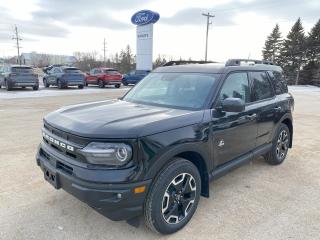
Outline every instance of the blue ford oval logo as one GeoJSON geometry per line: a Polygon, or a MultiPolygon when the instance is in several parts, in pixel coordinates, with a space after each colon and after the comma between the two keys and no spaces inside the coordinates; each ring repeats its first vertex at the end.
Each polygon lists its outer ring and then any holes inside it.
{"type": "Polygon", "coordinates": [[[148,10],[141,10],[134,14],[131,18],[131,22],[136,25],[144,25],[152,23],[156,23],[159,19],[160,17],[159,13],[148,10]]]}

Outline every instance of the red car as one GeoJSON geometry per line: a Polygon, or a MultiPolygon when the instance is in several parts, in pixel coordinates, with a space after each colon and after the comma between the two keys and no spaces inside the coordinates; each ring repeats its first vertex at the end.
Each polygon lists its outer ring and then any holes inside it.
{"type": "Polygon", "coordinates": [[[105,85],[113,85],[117,88],[120,88],[122,79],[123,77],[117,70],[110,68],[94,68],[88,73],[87,74],[85,78],[86,84],[88,87],[88,84],[98,85],[100,89],[101,88],[104,88],[105,85]]]}

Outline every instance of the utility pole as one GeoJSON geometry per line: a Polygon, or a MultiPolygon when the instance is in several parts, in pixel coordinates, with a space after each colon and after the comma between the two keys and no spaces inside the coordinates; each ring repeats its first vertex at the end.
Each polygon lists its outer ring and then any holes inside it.
{"type": "Polygon", "coordinates": [[[19,36],[17,27],[15,24],[15,36],[11,39],[16,40],[16,44],[17,52],[18,55],[17,56],[18,64],[21,65],[20,52],[20,47],[21,49],[19,41],[22,40],[19,36]]]}
{"type": "Polygon", "coordinates": [[[104,67],[106,67],[106,40],[104,37],[103,46],[103,57],[104,67]]]}
{"type": "Polygon", "coordinates": [[[209,13],[202,13],[202,15],[207,17],[207,21],[206,34],[206,39],[205,54],[205,61],[207,61],[207,57],[208,45],[208,39],[209,25],[213,24],[212,23],[211,21],[210,23],[210,19],[216,16],[212,15],[208,12],[209,13]]]}

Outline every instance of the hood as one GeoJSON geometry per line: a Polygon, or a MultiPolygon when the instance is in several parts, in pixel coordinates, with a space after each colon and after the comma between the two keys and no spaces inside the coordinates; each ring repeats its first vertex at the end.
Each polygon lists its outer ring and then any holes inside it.
{"type": "Polygon", "coordinates": [[[62,108],[47,115],[43,120],[53,127],[72,134],[84,137],[95,138],[135,138],[165,131],[194,124],[201,122],[203,115],[203,111],[197,111],[183,110],[140,104],[118,100],[107,100],[109,101],[96,102],[70,106],[62,108]]]}

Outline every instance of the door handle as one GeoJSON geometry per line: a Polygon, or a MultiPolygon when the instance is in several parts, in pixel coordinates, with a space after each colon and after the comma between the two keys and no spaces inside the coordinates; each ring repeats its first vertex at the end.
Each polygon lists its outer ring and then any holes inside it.
{"type": "Polygon", "coordinates": [[[281,106],[277,106],[279,107],[275,107],[274,110],[277,111],[281,111],[282,107],[281,109],[281,106]]]}
{"type": "Polygon", "coordinates": [[[244,117],[248,120],[252,120],[256,119],[257,115],[256,113],[252,113],[254,114],[247,115],[244,117]]]}

